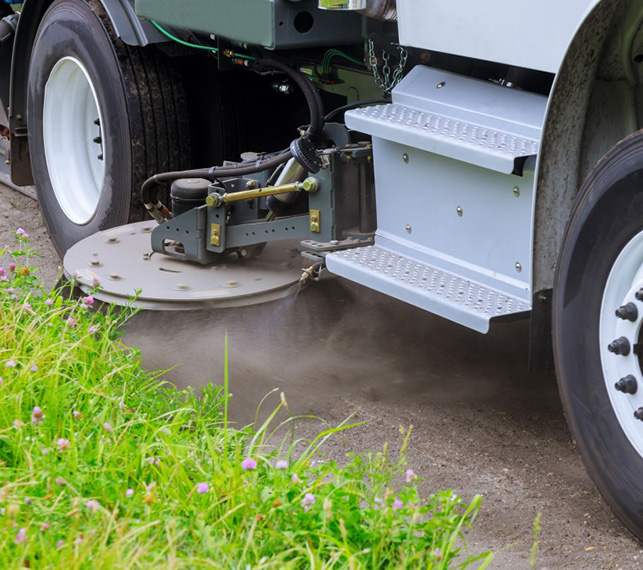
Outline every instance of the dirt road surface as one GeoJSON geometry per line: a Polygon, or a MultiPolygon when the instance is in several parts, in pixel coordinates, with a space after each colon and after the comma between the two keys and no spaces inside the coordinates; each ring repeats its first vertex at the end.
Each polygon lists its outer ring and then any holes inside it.
{"type": "MultiPolygon", "coordinates": [[[[139,313],[127,329],[126,341],[143,349],[144,365],[156,369],[176,367],[167,377],[181,386],[197,386],[222,380],[224,334],[229,331],[232,403],[230,412],[239,424],[251,422],[260,399],[274,387],[283,390],[294,412],[315,414],[333,426],[350,417],[365,424],[339,435],[325,446],[326,454],[340,460],[348,451],[378,451],[388,441],[392,454],[401,445],[400,426],[413,428],[408,454],[409,465],[424,479],[419,485],[424,496],[440,488],[453,488],[466,500],[482,492],[484,508],[467,538],[472,552],[499,551],[492,569],[530,569],[533,523],[538,513],[542,514],[537,561],[537,569],[620,569],[643,568],[643,549],[613,517],[588,478],[566,427],[553,375],[529,375],[526,370],[528,327],[526,322],[496,325],[488,335],[480,335],[414,308],[333,278],[316,284],[293,298],[259,307],[191,313],[139,313]]],[[[0,187],[0,243],[11,243],[11,231],[23,226],[42,256],[43,276],[48,283],[55,282],[60,262],[49,242],[36,202],[7,188],[0,187]]],[[[325,425],[312,419],[297,422],[297,437],[309,437],[325,425]]],[[[275,393],[266,405],[268,409],[279,402],[275,393]]]]}

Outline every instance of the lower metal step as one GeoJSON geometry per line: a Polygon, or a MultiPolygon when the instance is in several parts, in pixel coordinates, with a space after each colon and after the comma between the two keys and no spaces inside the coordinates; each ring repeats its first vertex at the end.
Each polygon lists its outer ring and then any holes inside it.
{"type": "Polygon", "coordinates": [[[329,271],[343,277],[483,333],[488,332],[490,321],[495,318],[524,313],[531,310],[530,304],[521,299],[490,287],[391,251],[380,246],[375,245],[349,250],[341,251],[327,255],[326,261],[329,271]]]}

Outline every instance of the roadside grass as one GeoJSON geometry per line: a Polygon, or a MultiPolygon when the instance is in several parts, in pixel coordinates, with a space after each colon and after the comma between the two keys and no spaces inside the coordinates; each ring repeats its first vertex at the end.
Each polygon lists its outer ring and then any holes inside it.
{"type": "Polygon", "coordinates": [[[392,459],[387,453],[352,455],[343,465],[323,459],[323,441],[350,424],[325,431],[313,441],[298,441],[289,436],[275,436],[275,418],[285,399],[262,426],[237,430],[227,424],[227,365],[224,389],[209,385],[198,398],[191,390],[178,391],[140,366],[140,353],[119,343],[119,330],[133,310],[98,309],[91,294],[79,300],[65,298],[61,291],[45,292],[32,265],[33,256],[26,233],[17,231],[15,250],[3,253],[12,261],[0,270],[0,568],[280,568],[409,568],[486,567],[493,554],[470,555],[462,535],[478,514],[481,499],[477,495],[468,504],[451,491],[440,491],[423,501],[418,494],[415,474],[405,462],[408,431],[399,457],[392,459]]]}

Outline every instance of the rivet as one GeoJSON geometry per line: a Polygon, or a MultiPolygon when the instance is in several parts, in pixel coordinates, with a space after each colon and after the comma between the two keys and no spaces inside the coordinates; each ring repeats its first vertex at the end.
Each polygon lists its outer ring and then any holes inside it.
{"type": "Polygon", "coordinates": [[[446,82],[442,81],[444,82],[441,82],[436,85],[436,89],[440,89],[444,87],[446,84],[446,82]]]}
{"type": "Polygon", "coordinates": [[[118,238],[114,237],[111,237],[107,239],[108,243],[117,243],[119,242],[118,238]]]}
{"type": "Polygon", "coordinates": [[[406,164],[408,164],[409,160],[409,157],[407,153],[404,153],[402,159],[403,157],[403,162],[406,164]]]}
{"type": "Polygon", "coordinates": [[[513,191],[513,193],[515,197],[519,197],[520,195],[520,188],[518,186],[514,186],[513,191]]]}
{"type": "Polygon", "coordinates": [[[234,288],[238,286],[238,283],[235,281],[229,281],[225,283],[226,287],[234,288]]]}
{"type": "Polygon", "coordinates": [[[461,206],[457,206],[456,211],[458,216],[462,217],[463,215],[463,208],[461,206]]]}
{"type": "Polygon", "coordinates": [[[114,280],[120,280],[121,278],[121,276],[117,274],[113,273],[112,273],[110,274],[109,275],[109,279],[114,280]]]}
{"type": "Polygon", "coordinates": [[[412,233],[412,226],[410,224],[406,224],[405,228],[407,233],[410,234],[412,233]]]}
{"type": "Polygon", "coordinates": [[[188,290],[189,288],[189,286],[185,284],[177,284],[175,287],[175,289],[181,291],[188,290]]]}
{"type": "Polygon", "coordinates": [[[516,262],[515,265],[515,267],[516,271],[520,273],[522,270],[522,266],[520,262],[516,262]]]}
{"type": "Polygon", "coordinates": [[[101,262],[97,259],[93,259],[90,261],[90,265],[95,266],[100,266],[101,264],[101,262]]]}

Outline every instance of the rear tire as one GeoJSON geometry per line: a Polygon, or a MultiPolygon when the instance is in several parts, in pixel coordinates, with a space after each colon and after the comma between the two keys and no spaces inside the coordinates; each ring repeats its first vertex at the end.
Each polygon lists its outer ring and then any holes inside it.
{"type": "Polygon", "coordinates": [[[643,355],[635,355],[635,345],[643,345],[643,302],[635,296],[643,286],[643,130],[621,141],[594,168],[581,189],[571,216],[560,257],[554,293],[553,316],[554,351],[560,394],[571,431],[590,476],[615,514],[639,540],[643,540],[643,424],[634,414],[643,404],[643,355]],[[631,348],[626,356],[608,350],[608,344],[622,336],[628,339],[631,348]],[[636,394],[618,390],[615,383],[631,375],[637,382],[636,394]],[[631,320],[617,316],[615,311],[631,302],[637,310],[629,314],[631,320]]]}
{"type": "Polygon", "coordinates": [[[44,15],[35,38],[29,74],[28,109],[28,132],[33,173],[45,222],[55,247],[61,255],[76,242],[100,230],[143,219],[145,214],[139,196],[140,186],[146,178],[158,172],[191,167],[191,133],[182,81],[172,62],[155,48],[140,48],[128,46],[115,37],[114,30],[100,2],[93,0],[56,0],[44,15]]]}

